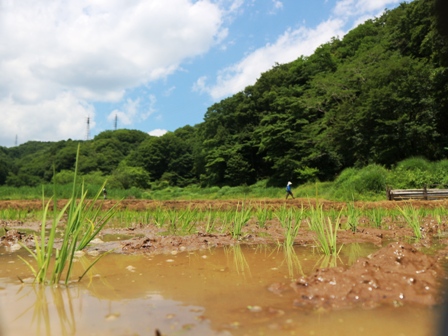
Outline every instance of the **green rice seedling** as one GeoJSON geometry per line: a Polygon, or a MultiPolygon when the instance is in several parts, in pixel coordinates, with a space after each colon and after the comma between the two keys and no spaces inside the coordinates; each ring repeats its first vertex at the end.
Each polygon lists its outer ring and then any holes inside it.
{"type": "Polygon", "coordinates": [[[190,233],[194,227],[196,223],[197,213],[197,209],[193,209],[193,211],[190,207],[187,209],[183,210],[179,217],[180,227],[181,231],[183,232],[190,233]]]}
{"type": "Polygon", "coordinates": [[[395,208],[397,209],[392,209],[388,211],[389,216],[391,223],[396,223],[401,221],[402,219],[401,212],[399,208],[395,208]]]}
{"type": "Polygon", "coordinates": [[[333,221],[325,215],[321,205],[317,204],[315,208],[312,208],[311,215],[307,220],[310,229],[316,233],[316,241],[318,245],[320,250],[326,255],[338,255],[342,247],[337,250],[337,234],[340,224],[340,215],[333,221]]]}
{"type": "Polygon", "coordinates": [[[356,232],[359,222],[360,215],[359,210],[355,207],[354,202],[351,202],[347,203],[347,208],[346,212],[347,216],[346,217],[347,219],[346,224],[347,228],[354,232],[356,232]]]}
{"type": "MultiPolygon", "coordinates": [[[[36,270],[27,260],[21,258],[29,267],[33,273],[36,282],[44,284],[56,284],[60,282],[63,274],[65,273],[65,283],[67,286],[71,274],[75,252],[86,247],[96,236],[112,216],[115,210],[114,206],[103,216],[99,216],[101,207],[96,207],[96,201],[100,199],[102,187],[90,202],[86,201],[87,192],[84,191],[84,186],[82,183],[80,195],[77,193],[76,180],[79,158],[79,145],[78,147],[76,159],[74,179],[72,193],[71,197],[61,211],[57,212],[56,205],[56,201],[54,198],[53,207],[54,215],[50,231],[47,238],[45,228],[50,201],[45,206],[42,219],[40,240],[36,234],[34,238],[35,246],[35,252],[22,243],[22,245],[32,256],[36,260],[37,266],[36,270]],[[63,231],[62,247],[53,250],[55,242],[56,228],[65,215],[67,218],[63,231]],[[54,260],[53,269],[50,271],[50,263],[54,260]],[[94,217],[85,217],[90,213],[94,213],[94,217]]],[[[79,282],[89,270],[105,254],[101,254],[79,278],[79,282]]]]}
{"type": "Polygon", "coordinates": [[[168,223],[169,225],[168,230],[173,233],[176,233],[178,221],[179,221],[183,218],[180,217],[184,214],[180,214],[176,211],[178,210],[169,210],[167,211],[168,223]]]}
{"type": "Polygon", "coordinates": [[[347,218],[346,225],[346,229],[349,229],[356,233],[359,223],[359,219],[361,216],[359,209],[355,207],[355,203],[353,202],[348,202],[347,204],[346,217],[347,218]]]}
{"type": "Polygon", "coordinates": [[[0,219],[7,220],[24,220],[27,214],[27,210],[10,208],[6,208],[8,209],[4,209],[0,210],[0,219]]]}
{"type": "Polygon", "coordinates": [[[412,206],[412,205],[408,205],[403,207],[404,208],[399,207],[399,209],[406,223],[410,226],[413,231],[415,238],[418,240],[422,238],[422,234],[420,226],[421,219],[419,210],[412,206]]]}
{"type": "Polygon", "coordinates": [[[439,226],[443,223],[446,211],[445,210],[443,207],[439,206],[439,207],[434,208],[431,215],[439,226]]]}
{"type": "Polygon", "coordinates": [[[211,206],[209,206],[209,209],[205,218],[206,223],[205,227],[205,231],[206,233],[210,233],[214,230],[217,218],[216,219],[216,214],[211,208],[211,206]]]}
{"type": "Polygon", "coordinates": [[[437,235],[439,238],[443,236],[443,233],[441,228],[443,227],[443,224],[446,220],[446,211],[444,207],[440,206],[434,209],[433,208],[432,219],[433,217],[437,224],[437,235]]]}
{"type": "Polygon", "coordinates": [[[272,211],[265,207],[261,206],[257,208],[256,215],[256,216],[259,228],[264,228],[266,224],[267,220],[272,219],[272,211]]]}
{"type": "Polygon", "coordinates": [[[233,228],[232,235],[235,239],[236,238],[240,237],[242,233],[242,229],[245,224],[250,220],[251,216],[251,207],[246,208],[244,203],[241,204],[241,209],[238,208],[240,208],[240,204],[238,202],[237,208],[235,211],[233,219],[233,228]]]}
{"type": "Polygon", "coordinates": [[[153,212],[152,216],[154,220],[154,223],[157,227],[162,228],[167,218],[168,213],[163,209],[159,207],[158,206],[154,212],[153,212]]]}
{"type": "Polygon", "coordinates": [[[381,228],[382,226],[383,218],[385,217],[385,213],[384,209],[380,208],[372,208],[366,212],[368,218],[371,225],[372,226],[376,228],[381,228]]]}
{"type": "Polygon", "coordinates": [[[222,226],[220,232],[223,233],[232,230],[233,222],[235,215],[235,213],[231,211],[225,211],[221,213],[220,214],[220,218],[222,226]]]}
{"type": "Polygon", "coordinates": [[[290,208],[288,208],[284,205],[278,209],[274,212],[274,216],[278,219],[281,225],[286,222],[288,217],[291,217],[292,219],[292,209],[290,208]]]}
{"type": "Polygon", "coordinates": [[[304,210],[302,206],[300,211],[293,211],[291,208],[286,211],[279,214],[284,217],[278,217],[282,227],[285,229],[285,234],[284,245],[287,246],[292,247],[296,238],[302,221],[304,210]]]}

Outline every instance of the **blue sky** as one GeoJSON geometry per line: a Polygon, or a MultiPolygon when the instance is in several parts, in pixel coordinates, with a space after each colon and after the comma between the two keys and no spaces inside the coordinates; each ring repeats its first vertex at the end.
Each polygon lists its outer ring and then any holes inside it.
{"type": "Polygon", "coordinates": [[[258,77],[277,63],[287,63],[303,55],[311,55],[318,46],[336,36],[340,37],[366,19],[378,16],[386,9],[394,9],[401,2],[393,0],[125,0],[0,0],[0,118],[0,146],[10,147],[30,140],[51,141],[92,138],[101,131],[113,129],[116,117],[118,128],[136,129],[155,135],[202,122],[205,113],[212,104],[234,94],[255,83],[258,77]],[[91,121],[87,129],[87,117],[91,121]]]}

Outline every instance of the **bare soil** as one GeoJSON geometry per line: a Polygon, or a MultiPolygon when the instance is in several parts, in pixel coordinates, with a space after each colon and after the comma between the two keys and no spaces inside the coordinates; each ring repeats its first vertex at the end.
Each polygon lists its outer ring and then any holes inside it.
{"type": "MultiPolygon", "coordinates": [[[[360,258],[350,267],[318,268],[309,276],[298,279],[292,283],[284,283],[281,279],[267,288],[274,295],[291,296],[297,309],[343,309],[355,307],[371,308],[381,305],[399,306],[405,304],[424,306],[436,306],[443,302],[446,275],[445,266],[448,256],[448,239],[444,234],[448,229],[446,222],[439,223],[434,219],[426,217],[421,227],[424,238],[418,241],[414,240],[412,230],[404,223],[398,223],[389,218],[384,219],[382,229],[370,228],[367,218],[361,218],[356,232],[341,229],[338,233],[338,243],[343,244],[368,242],[378,246],[378,251],[365,258],[360,258]]],[[[193,250],[237,244],[269,244],[283,242],[284,232],[277,219],[269,220],[262,229],[253,217],[243,229],[243,233],[239,239],[235,239],[229,234],[213,234],[205,233],[205,223],[197,223],[196,233],[188,235],[168,235],[156,226],[136,223],[131,227],[123,229],[105,229],[100,233],[100,238],[108,234],[130,235],[130,239],[93,244],[86,250],[102,252],[113,249],[117,254],[142,253],[151,254],[193,250]]],[[[146,211],[158,208],[170,209],[235,210],[241,207],[242,202],[237,200],[167,201],[123,200],[117,208],[138,211],[146,211]]],[[[39,230],[41,224],[37,222],[6,221],[0,219],[0,226],[5,228],[5,235],[0,238],[0,244],[11,246],[21,240],[33,247],[33,238],[23,232],[25,228],[39,230]]],[[[382,202],[356,202],[355,206],[363,209],[380,208],[391,209],[410,204],[418,208],[448,207],[448,201],[386,201],[382,202]]],[[[299,208],[313,206],[308,200],[295,199],[291,200],[265,199],[267,200],[251,200],[250,204],[255,207],[266,207],[274,210],[284,206],[299,208]]],[[[42,201],[0,201],[0,209],[17,209],[38,210],[42,208],[42,201]]],[[[314,245],[314,233],[303,226],[294,242],[298,245],[314,245]]],[[[332,209],[342,209],[347,203],[320,201],[325,210],[332,209]]],[[[110,208],[117,203],[113,200],[107,200],[101,203],[104,209],[110,208]]],[[[57,206],[62,207],[65,201],[61,200],[57,206]]]]}

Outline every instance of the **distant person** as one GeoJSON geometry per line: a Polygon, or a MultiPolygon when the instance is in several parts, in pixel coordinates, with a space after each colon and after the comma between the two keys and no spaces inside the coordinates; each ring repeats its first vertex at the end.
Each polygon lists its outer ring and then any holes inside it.
{"type": "Polygon", "coordinates": [[[290,195],[294,200],[293,192],[292,194],[291,187],[292,183],[290,182],[288,182],[286,188],[286,198],[287,200],[290,195]]]}
{"type": "Polygon", "coordinates": [[[107,192],[106,188],[103,188],[103,195],[104,199],[107,199],[107,192]]]}

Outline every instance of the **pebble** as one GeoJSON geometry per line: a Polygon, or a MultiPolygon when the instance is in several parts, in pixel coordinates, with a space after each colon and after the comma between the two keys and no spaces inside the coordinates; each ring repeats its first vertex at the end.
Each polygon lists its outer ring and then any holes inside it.
{"type": "Polygon", "coordinates": [[[95,250],[91,250],[93,251],[89,251],[87,254],[91,256],[97,256],[99,255],[99,251],[95,250]]]}
{"type": "Polygon", "coordinates": [[[75,251],[74,254],[75,257],[79,258],[85,255],[85,252],[83,251],[75,251]]]}

